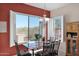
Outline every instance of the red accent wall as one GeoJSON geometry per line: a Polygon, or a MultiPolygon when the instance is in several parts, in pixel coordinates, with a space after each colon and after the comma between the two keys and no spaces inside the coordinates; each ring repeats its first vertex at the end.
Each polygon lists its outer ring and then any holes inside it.
{"type": "MultiPolygon", "coordinates": [[[[25,4],[19,3],[0,3],[0,21],[6,21],[7,23],[7,32],[5,33],[0,33],[0,55],[4,56],[11,55],[15,55],[16,54],[16,50],[15,47],[10,48],[10,10],[11,10],[22,13],[34,15],[40,16],[44,16],[43,15],[44,10],[42,9],[31,6],[25,4]]],[[[45,10],[48,18],[49,16],[50,18],[50,11],[45,10]]],[[[23,49],[22,45],[20,46],[19,47],[23,49]]]]}

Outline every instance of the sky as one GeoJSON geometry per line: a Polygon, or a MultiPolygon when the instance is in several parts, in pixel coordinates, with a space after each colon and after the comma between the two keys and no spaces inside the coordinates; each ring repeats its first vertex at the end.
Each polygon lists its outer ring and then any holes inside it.
{"type": "MultiPolygon", "coordinates": [[[[16,14],[16,26],[17,28],[22,27],[28,27],[28,15],[18,14],[16,14]]],[[[30,18],[29,23],[29,27],[34,27],[39,26],[39,17],[33,16],[29,16],[29,20],[30,18]]]]}

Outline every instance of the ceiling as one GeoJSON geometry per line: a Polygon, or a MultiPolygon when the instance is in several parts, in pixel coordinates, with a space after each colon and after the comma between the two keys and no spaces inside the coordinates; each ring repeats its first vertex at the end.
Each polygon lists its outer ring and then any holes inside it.
{"type": "Polygon", "coordinates": [[[54,9],[55,9],[66,6],[70,3],[26,3],[29,5],[40,8],[45,9],[50,11],[54,9]]]}

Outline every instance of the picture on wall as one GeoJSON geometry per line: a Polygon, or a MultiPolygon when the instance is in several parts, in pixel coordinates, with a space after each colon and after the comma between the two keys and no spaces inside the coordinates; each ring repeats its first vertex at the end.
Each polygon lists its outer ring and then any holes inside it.
{"type": "Polygon", "coordinates": [[[7,32],[7,22],[5,21],[0,21],[0,33],[4,33],[7,32]]]}

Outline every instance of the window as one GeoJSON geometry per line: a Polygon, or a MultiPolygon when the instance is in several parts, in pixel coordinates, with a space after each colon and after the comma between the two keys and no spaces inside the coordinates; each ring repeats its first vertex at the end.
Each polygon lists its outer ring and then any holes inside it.
{"type": "Polygon", "coordinates": [[[55,39],[60,40],[61,40],[62,43],[64,40],[63,36],[64,38],[64,31],[63,33],[64,29],[64,25],[63,16],[57,16],[53,18],[54,28],[54,33],[55,39]]]}
{"type": "Polygon", "coordinates": [[[39,21],[40,23],[39,17],[33,16],[29,16],[29,40],[32,40],[36,39],[35,36],[35,34],[39,34],[39,21]]]}
{"type": "Polygon", "coordinates": [[[63,36],[64,38],[64,31],[63,33],[64,29],[64,23],[63,16],[57,16],[52,18],[51,19],[48,23],[48,39],[50,39],[50,37],[53,37],[54,39],[61,40],[62,43],[64,40],[63,36]]]}
{"type": "Polygon", "coordinates": [[[16,13],[16,39],[18,43],[23,43],[27,41],[28,41],[28,16],[26,15],[16,13]]]}
{"type": "Polygon", "coordinates": [[[34,16],[26,14],[19,13],[11,11],[10,12],[10,47],[14,46],[15,44],[14,45],[14,40],[15,40],[20,44],[22,44],[32,40],[33,41],[35,41],[36,37],[35,39],[35,34],[41,34],[39,33],[43,34],[41,33],[42,31],[42,26],[41,28],[42,24],[41,22],[40,24],[40,17],[36,16],[34,16]]]}

